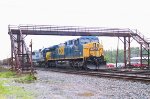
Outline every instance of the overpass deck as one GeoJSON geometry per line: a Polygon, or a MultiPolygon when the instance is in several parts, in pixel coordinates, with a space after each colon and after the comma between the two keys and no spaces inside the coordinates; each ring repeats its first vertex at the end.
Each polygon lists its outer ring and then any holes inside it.
{"type": "Polygon", "coordinates": [[[24,25],[20,26],[12,26],[8,27],[11,29],[12,34],[19,34],[21,29],[22,33],[22,34],[29,35],[53,35],[74,36],[105,36],[122,37],[128,37],[135,36],[138,34],[132,30],[131,30],[127,28],[122,29],[118,28],[113,28],[97,27],[86,27],[70,26],[62,26],[46,25],[29,25],[23,26],[24,25]]]}

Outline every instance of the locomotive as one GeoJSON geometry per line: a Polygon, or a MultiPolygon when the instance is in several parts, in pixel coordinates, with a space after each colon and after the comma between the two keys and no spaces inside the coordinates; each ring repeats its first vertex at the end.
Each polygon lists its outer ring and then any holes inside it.
{"type": "Polygon", "coordinates": [[[67,41],[58,45],[56,45],[46,48],[43,49],[38,51],[33,51],[32,55],[33,63],[37,65],[42,64],[43,64],[47,67],[51,67],[62,66],[70,66],[76,68],[91,69],[98,69],[99,67],[100,66],[106,64],[106,62],[104,58],[103,51],[103,46],[101,42],[100,44],[98,37],[94,36],[82,36],[79,38],[67,41]]]}

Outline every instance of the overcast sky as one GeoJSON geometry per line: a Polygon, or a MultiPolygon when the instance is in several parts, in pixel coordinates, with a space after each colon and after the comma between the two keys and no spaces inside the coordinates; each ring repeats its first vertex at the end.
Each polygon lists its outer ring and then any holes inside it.
{"type": "MultiPolygon", "coordinates": [[[[0,55],[0,59],[10,57],[10,39],[8,33],[8,25],[11,24],[19,25],[20,24],[30,24],[59,25],[84,26],[108,27],[127,28],[138,29],[141,33],[149,37],[150,29],[149,30],[150,24],[150,1],[148,0],[0,0],[0,55]]],[[[42,37],[36,36],[30,36],[26,39],[27,43],[27,45],[32,37],[33,40],[33,49],[37,49],[42,47],[46,47],[55,44],[53,43],[58,44],[74,37],[64,37],[46,36],[42,37]]],[[[118,40],[115,38],[110,38],[98,37],[102,40],[105,49],[110,49],[111,47],[115,48],[116,46],[116,42],[115,41],[112,45],[112,41],[118,40]]]]}

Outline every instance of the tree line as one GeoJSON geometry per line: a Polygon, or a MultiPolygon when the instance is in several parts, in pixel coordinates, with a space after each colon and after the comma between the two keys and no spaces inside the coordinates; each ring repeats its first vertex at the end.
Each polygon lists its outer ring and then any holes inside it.
{"type": "MultiPolygon", "coordinates": [[[[108,63],[115,63],[116,61],[117,54],[117,50],[113,50],[115,49],[111,50],[105,50],[104,53],[105,58],[108,63]]],[[[136,57],[140,56],[140,51],[139,47],[131,47],[130,52],[131,50],[131,57],[136,57]]],[[[118,62],[124,62],[124,50],[123,49],[119,49],[118,52],[118,62]]]]}

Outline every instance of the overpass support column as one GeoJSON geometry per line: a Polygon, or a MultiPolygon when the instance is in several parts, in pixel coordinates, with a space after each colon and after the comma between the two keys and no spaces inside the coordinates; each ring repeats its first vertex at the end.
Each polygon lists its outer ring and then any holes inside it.
{"type": "MultiPolygon", "coordinates": [[[[148,65],[148,69],[150,69],[150,62],[149,64],[150,60],[149,58],[150,58],[149,54],[150,56],[150,51],[149,53],[150,49],[148,49],[148,65]]],[[[150,47],[148,43],[148,48],[150,47]]]]}
{"type": "Polygon", "coordinates": [[[128,63],[129,67],[131,64],[131,60],[130,59],[131,55],[130,44],[130,37],[128,37],[128,63]]]}
{"type": "MultiPolygon", "coordinates": [[[[13,44],[12,39],[11,42],[11,65],[10,63],[12,71],[16,70],[15,69],[15,65],[14,67],[15,64],[13,64],[14,62],[13,63],[14,58],[13,53],[13,44]]],[[[11,39],[13,38],[9,38],[11,39]]]]}
{"type": "Polygon", "coordinates": [[[140,44],[140,56],[141,60],[140,58],[140,64],[142,64],[142,44],[140,44]]]}
{"type": "Polygon", "coordinates": [[[124,37],[124,62],[126,68],[126,37],[124,37]]]}

